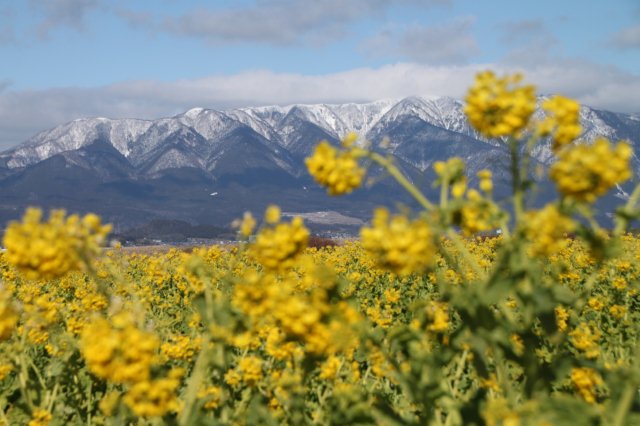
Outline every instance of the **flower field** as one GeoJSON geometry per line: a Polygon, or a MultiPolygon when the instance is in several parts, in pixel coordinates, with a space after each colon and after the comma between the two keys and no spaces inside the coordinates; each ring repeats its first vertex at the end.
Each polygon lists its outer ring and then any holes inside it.
{"type": "Polygon", "coordinates": [[[615,425],[640,424],[640,238],[627,232],[628,225],[640,215],[637,189],[617,210],[614,229],[603,230],[593,218],[593,201],[613,187],[631,177],[629,145],[600,139],[589,145],[573,142],[580,134],[577,102],[557,96],[542,103],[547,117],[534,121],[535,91],[517,76],[499,78],[488,71],[479,75],[467,98],[467,115],[478,131],[510,147],[513,194],[508,207],[492,199],[492,171],[479,172],[478,188],[469,187],[462,158],[434,164],[441,195],[437,203],[426,199],[386,155],[348,134],[340,147],[322,142],[307,162],[310,174],[333,195],[347,194],[362,185],[369,164],[381,166],[413,196],[423,209],[419,212],[375,210],[371,224],[363,227],[359,240],[322,248],[308,247],[310,234],[300,217],[284,222],[277,207],[270,206],[259,221],[248,213],[238,224],[239,244],[154,254],[127,253],[118,248],[103,250],[110,229],[95,214],[81,217],[56,211],[46,220],[38,209],[28,209],[22,221],[10,224],[4,236],[5,251],[0,259],[0,422],[9,425],[124,424],[215,425],[326,425],[615,425]],[[530,153],[537,143],[550,136],[557,159],[549,171],[561,198],[539,209],[529,209],[525,200],[531,188],[530,153]],[[486,236],[498,228],[501,236],[486,236]]]}

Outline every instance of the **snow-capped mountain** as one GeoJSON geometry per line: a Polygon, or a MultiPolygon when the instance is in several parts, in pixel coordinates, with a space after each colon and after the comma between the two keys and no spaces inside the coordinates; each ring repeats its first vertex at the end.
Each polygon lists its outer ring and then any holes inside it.
{"type": "MultiPolygon", "coordinates": [[[[407,117],[418,119],[435,127],[483,141],[482,137],[470,126],[464,115],[462,101],[446,97],[410,97],[400,100],[385,100],[368,103],[330,104],[253,107],[221,111],[196,107],[174,117],[155,120],[93,118],[76,120],[40,133],[18,146],[1,154],[0,158],[12,169],[29,166],[66,151],[72,151],[91,144],[98,138],[106,138],[117,151],[134,164],[171,136],[184,141],[190,140],[193,148],[205,152],[212,151],[219,142],[236,129],[249,128],[262,137],[266,143],[275,149],[279,146],[285,149],[300,137],[299,125],[303,123],[315,126],[337,141],[352,130],[373,141],[387,135],[388,129],[407,117]]],[[[583,139],[592,140],[599,136],[615,139],[629,139],[634,143],[640,143],[638,132],[640,121],[637,115],[619,114],[583,106],[581,112],[581,118],[584,130],[583,139]]],[[[551,152],[544,147],[538,150],[539,158],[545,162],[551,160],[551,152]]],[[[402,140],[392,140],[393,147],[402,144],[402,140]]],[[[540,117],[544,114],[539,111],[536,115],[540,117]]],[[[169,161],[167,167],[174,166],[169,161]]]]}
{"type": "MultiPolygon", "coordinates": [[[[388,151],[396,157],[401,168],[429,193],[433,162],[457,155],[467,159],[470,178],[478,169],[489,167],[502,179],[506,191],[508,178],[503,171],[507,153],[499,143],[482,138],[469,124],[464,115],[462,101],[450,98],[409,97],[401,100],[386,100],[364,103],[248,107],[222,111],[196,107],[176,116],[154,120],[93,118],[76,120],[40,133],[18,146],[0,154],[0,201],[0,220],[16,216],[15,208],[29,203],[83,210],[99,210],[111,220],[125,222],[133,216],[142,217],[153,211],[154,217],[170,217],[201,221],[212,212],[221,217],[206,220],[219,223],[272,201],[281,203],[289,211],[323,210],[329,204],[347,209],[357,216],[367,215],[371,205],[392,201],[393,183],[378,184],[364,195],[355,195],[345,201],[330,201],[305,173],[304,159],[321,139],[336,143],[351,130],[357,132],[376,146],[385,137],[391,141],[388,151]]],[[[640,152],[640,116],[599,110],[583,106],[580,113],[584,130],[583,139],[590,141],[601,135],[613,140],[626,139],[640,152]]],[[[535,149],[536,158],[543,166],[555,161],[547,141],[535,149]]],[[[541,119],[544,113],[539,109],[535,115],[541,119]]]]}

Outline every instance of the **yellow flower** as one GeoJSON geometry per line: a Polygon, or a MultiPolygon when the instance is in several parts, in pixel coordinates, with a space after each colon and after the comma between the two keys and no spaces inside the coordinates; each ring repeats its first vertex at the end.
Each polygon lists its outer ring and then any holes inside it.
{"type": "Polygon", "coordinates": [[[609,308],[609,311],[613,317],[617,319],[621,319],[626,313],[628,309],[624,306],[620,305],[614,305],[609,308]]]}
{"type": "Polygon", "coordinates": [[[334,356],[330,356],[321,366],[320,371],[319,378],[326,380],[331,380],[335,379],[340,369],[342,362],[338,357],[334,356]]]}
{"type": "Polygon", "coordinates": [[[569,313],[565,307],[558,305],[554,310],[556,318],[556,324],[559,330],[561,331],[565,331],[567,327],[567,322],[569,318],[569,313]]]}
{"type": "Polygon", "coordinates": [[[271,225],[275,224],[279,222],[281,217],[281,212],[280,208],[276,205],[269,205],[266,210],[265,213],[265,218],[264,218],[266,223],[271,225]]]}
{"type": "Polygon", "coordinates": [[[537,211],[530,211],[526,213],[526,235],[531,244],[530,251],[532,255],[548,257],[550,255],[558,253],[567,247],[570,241],[566,238],[566,234],[571,232],[575,229],[575,225],[572,219],[562,214],[558,209],[555,204],[549,204],[542,209],[537,211]]]}
{"type": "Polygon", "coordinates": [[[252,216],[250,212],[245,212],[242,221],[240,225],[240,234],[245,237],[247,237],[251,235],[256,225],[256,219],[252,216]]]}
{"type": "Polygon", "coordinates": [[[431,302],[428,310],[428,314],[431,319],[431,324],[427,327],[429,331],[432,331],[438,333],[443,333],[447,331],[449,327],[449,319],[448,306],[446,303],[438,302],[431,302]]]}
{"type": "Polygon", "coordinates": [[[477,175],[480,180],[479,183],[479,187],[483,192],[488,193],[493,190],[492,171],[485,169],[478,171],[477,175]]]}
{"type": "Polygon", "coordinates": [[[302,218],[296,217],[289,223],[282,223],[278,224],[273,227],[263,228],[257,235],[255,241],[249,249],[249,253],[252,257],[266,268],[273,270],[280,270],[288,268],[292,266],[297,256],[306,248],[309,236],[309,232],[303,223],[302,218]]]}
{"type": "MultiPolygon", "coordinates": [[[[115,325],[104,319],[99,318],[84,327],[81,338],[81,348],[82,354],[86,361],[90,371],[97,376],[115,383],[133,383],[147,380],[159,345],[159,340],[155,334],[139,330],[127,320],[122,320],[122,324],[115,325]]],[[[121,321],[117,318],[114,323],[121,321]]]]}
{"type": "Polygon", "coordinates": [[[365,174],[365,170],[359,166],[356,156],[352,150],[341,152],[326,141],[323,141],[317,145],[314,152],[311,157],[306,158],[305,163],[309,172],[320,185],[327,187],[330,195],[342,195],[351,192],[362,184],[362,180],[365,174]]]}
{"type": "Polygon", "coordinates": [[[239,385],[241,381],[242,377],[237,370],[238,369],[231,369],[227,371],[228,372],[224,375],[224,379],[227,384],[233,387],[235,387],[239,385]]]}
{"type": "Polygon", "coordinates": [[[410,221],[406,216],[400,215],[390,217],[389,212],[383,208],[378,208],[374,213],[371,227],[362,227],[361,232],[362,246],[382,268],[387,269],[399,274],[409,274],[423,271],[433,263],[435,259],[436,249],[434,244],[432,231],[425,221],[421,219],[410,221]]]}
{"type": "Polygon", "coordinates": [[[453,183],[458,181],[464,178],[465,163],[463,159],[459,157],[450,157],[446,162],[440,161],[435,162],[433,166],[436,173],[439,176],[438,180],[444,182],[453,183]]]}
{"type": "Polygon", "coordinates": [[[597,358],[601,352],[598,344],[601,334],[597,328],[589,326],[585,323],[582,323],[568,335],[571,337],[571,342],[575,348],[584,353],[587,358],[597,358]]]}
{"type": "Polygon", "coordinates": [[[468,236],[481,232],[491,230],[499,226],[499,216],[501,213],[496,204],[489,199],[485,198],[475,189],[472,189],[467,192],[467,199],[455,219],[461,227],[464,234],[468,236]]]}
{"type": "Polygon", "coordinates": [[[537,131],[540,136],[547,136],[552,134],[553,140],[553,149],[555,151],[575,140],[581,134],[582,130],[579,121],[579,116],[580,106],[576,101],[560,96],[554,96],[543,103],[542,108],[549,114],[538,126],[537,131]]]}
{"type": "Polygon", "coordinates": [[[11,303],[9,294],[4,291],[0,297],[0,341],[8,339],[13,331],[17,323],[19,318],[11,303]]]}
{"type": "Polygon", "coordinates": [[[550,177],[554,180],[559,191],[564,195],[580,201],[593,202],[599,196],[604,194],[615,185],[631,178],[631,171],[629,161],[632,155],[632,150],[630,146],[623,142],[618,143],[614,148],[609,141],[603,138],[599,138],[591,145],[579,145],[568,147],[560,152],[556,163],[551,166],[550,177]]]}
{"type": "Polygon", "coordinates": [[[510,337],[511,342],[513,346],[514,351],[517,355],[521,356],[524,354],[525,348],[524,342],[521,336],[517,334],[512,334],[510,337]]]}
{"type": "Polygon", "coordinates": [[[602,301],[599,297],[593,297],[589,298],[588,303],[589,307],[595,311],[600,311],[604,307],[604,303],[602,301]]]}
{"type": "Polygon", "coordinates": [[[260,358],[253,356],[249,356],[244,358],[239,361],[237,369],[241,375],[241,380],[248,385],[252,386],[262,379],[262,361],[260,358]]]}
{"type": "Polygon", "coordinates": [[[70,271],[85,269],[87,261],[97,255],[111,229],[110,225],[101,225],[100,218],[92,213],[81,218],[75,214],[65,218],[65,210],[55,210],[51,212],[48,222],[41,222],[42,216],[42,211],[31,207],[25,212],[22,223],[14,221],[10,223],[5,234],[3,242],[7,249],[6,259],[29,278],[53,278],[61,276],[70,271]]]}
{"type": "Polygon", "coordinates": [[[595,395],[596,388],[603,384],[602,378],[600,376],[596,371],[590,368],[573,368],[571,371],[571,380],[578,394],[588,403],[593,404],[596,402],[595,395]]]}
{"type": "Polygon", "coordinates": [[[32,419],[29,421],[28,426],[47,426],[51,421],[53,417],[49,411],[42,409],[36,409],[33,414],[32,419]]]}
{"type": "Polygon", "coordinates": [[[162,416],[170,412],[176,412],[180,410],[181,406],[179,400],[177,399],[176,392],[180,384],[179,376],[172,371],[169,373],[169,377],[157,379],[152,381],[143,381],[134,384],[124,396],[123,401],[137,416],[148,417],[162,416]]]}
{"type": "Polygon", "coordinates": [[[223,389],[218,386],[209,386],[200,390],[197,395],[198,397],[205,400],[203,407],[208,410],[213,410],[219,407],[223,394],[223,389]]]}
{"type": "Polygon", "coordinates": [[[183,360],[190,361],[196,353],[201,349],[201,338],[191,339],[190,337],[182,335],[177,336],[172,336],[169,342],[166,342],[161,345],[161,351],[168,359],[183,360]]]}
{"type": "Polygon", "coordinates": [[[472,126],[484,135],[489,137],[516,136],[527,126],[530,117],[535,110],[536,104],[535,90],[533,86],[517,86],[523,77],[519,74],[498,78],[489,70],[476,75],[476,80],[466,96],[465,112],[472,126]]]}
{"type": "Polygon", "coordinates": [[[13,369],[13,365],[9,364],[0,364],[0,380],[4,380],[7,376],[13,369]]]}

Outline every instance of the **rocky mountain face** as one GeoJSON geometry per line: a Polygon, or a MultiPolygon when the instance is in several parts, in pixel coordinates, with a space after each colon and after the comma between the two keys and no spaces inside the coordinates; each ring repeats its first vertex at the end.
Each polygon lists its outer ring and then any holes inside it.
{"type": "MultiPolygon", "coordinates": [[[[26,206],[33,205],[82,212],[95,211],[122,229],[145,224],[153,220],[182,220],[190,223],[225,226],[248,210],[259,216],[268,203],[277,203],[288,213],[340,212],[333,226],[352,224],[369,217],[375,205],[413,204],[390,179],[383,179],[374,166],[370,172],[376,182],[346,197],[332,199],[308,177],[303,161],[319,141],[325,139],[335,144],[349,131],[356,131],[377,146],[386,137],[390,142],[387,152],[395,156],[401,169],[429,195],[434,197],[432,163],[458,155],[466,160],[471,181],[479,169],[488,168],[495,172],[498,198],[508,195],[507,152],[498,142],[485,140],[470,127],[464,115],[462,102],[456,99],[411,97],[397,101],[379,101],[365,104],[272,106],[219,111],[197,107],[174,117],[152,120],[92,118],[76,120],[39,134],[20,145],[0,154],[0,222],[19,217],[26,206]]],[[[584,106],[581,111],[585,140],[590,141],[599,136],[630,141],[636,152],[640,152],[640,116],[597,110],[584,106]]],[[[535,156],[540,165],[547,166],[554,161],[547,141],[536,147],[535,156]]],[[[549,184],[542,182],[538,203],[552,196],[549,184]]],[[[625,198],[628,188],[621,187],[609,197],[625,198]]],[[[636,157],[634,167],[640,171],[640,162],[636,157]]]]}

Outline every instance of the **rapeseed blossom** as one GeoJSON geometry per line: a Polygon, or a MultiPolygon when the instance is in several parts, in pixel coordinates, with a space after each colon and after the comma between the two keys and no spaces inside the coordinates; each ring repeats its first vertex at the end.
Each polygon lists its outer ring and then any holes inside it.
{"type": "Polygon", "coordinates": [[[567,247],[569,242],[565,235],[575,230],[575,225],[572,219],[564,215],[560,212],[555,204],[549,204],[540,210],[527,212],[526,217],[526,234],[527,238],[530,242],[530,253],[535,256],[544,256],[546,257],[559,252],[567,247]]]}
{"type": "Polygon", "coordinates": [[[124,319],[121,324],[115,324],[103,318],[97,318],[84,328],[81,338],[81,350],[91,372],[97,376],[115,383],[136,383],[148,380],[150,376],[150,370],[156,359],[156,352],[159,346],[159,339],[155,334],[138,329],[130,320],[124,319]]]}
{"type": "Polygon", "coordinates": [[[466,105],[464,110],[472,126],[487,137],[520,136],[520,132],[527,126],[529,119],[535,110],[536,104],[535,90],[533,86],[518,86],[522,79],[521,74],[516,74],[499,78],[490,70],[477,74],[475,84],[470,88],[466,97],[466,105]]]}
{"type": "Polygon", "coordinates": [[[256,236],[255,241],[251,246],[249,252],[252,257],[266,268],[272,270],[280,270],[289,268],[293,265],[296,258],[306,247],[309,239],[309,230],[305,227],[301,217],[294,217],[290,223],[278,223],[273,226],[263,228],[256,236]]]}
{"type": "Polygon", "coordinates": [[[34,208],[28,208],[21,222],[10,222],[4,236],[3,243],[7,250],[6,257],[8,262],[14,265],[29,278],[53,278],[61,276],[70,271],[86,269],[88,260],[97,254],[111,229],[111,225],[102,225],[99,216],[90,213],[82,218],[76,215],[65,217],[65,210],[55,210],[51,212],[48,222],[41,222],[42,216],[42,211],[34,208]]]}
{"type": "Polygon", "coordinates": [[[602,386],[603,382],[601,376],[594,370],[590,368],[573,368],[571,371],[571,382],[580,396],[588,403],[593,404],[596,402],[596,391],[598,387],[602,386]]]}
{"type": "Polygon", "coordinates": [[[358,163],[358,159],[353,150],[340,151],[325,140],[315,147],[313,155],[305,160],[305,163],[309,172],[319,184],[327,188],[330,195],[341,195],[349,193],[360,186],[364,177],[365,171],[358,163]]]}
{"type": "Polygon", "coordinates": [[[560,96],[554,96],[544,101],[542,107],[548,114],[546,118],[538,124],[537,131],[540,136],[545,136],[552,135],[553,145],[554,152],[565,146],[574,141],[582,133],[582,128],[579,122],[579,117],[580,105],[574,100],[560,96]]]}
{"type": "Polygon", "coordinates": [[[361,229],[361,237],[363,248],[369,253],[379,266],[399,274],[404,275],[423,271],[434,263],[436,250],[433,240],[433,234],[428,224],[422,219],[410,220],[405,216],[401,215],[391,216],[386,209],[380,208],[374,212],[371,227],[365,227],[361,229]]]}
{"type": "Polygon", "coordinates": [[[572,198],[578,201],[591,202],[608,191],[615,185],[623,182],[631,177],[630,160],[633,153],[631,147],[622,141],[614,147],[607,139],[599,138],[591,145],[579,145],[567,147],[558,153],[558,161],[552,165],[549,174],[551,178],[555,182],[558,189],[564,196],[572,198]]]}
{"type": "Polygon", "coordinates": [[[151,417],[162,416],[169,412],[176,412],[180,410],[181,405],[177,397],[176,393],[180,385],[180,378],[184,372],[180,369],[176,369],[169,372],[168,377],[151,380],[146,380],[135,383],[123,397],[123,401],[137,416],[144,417],[151,417]]]}

